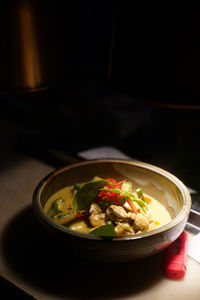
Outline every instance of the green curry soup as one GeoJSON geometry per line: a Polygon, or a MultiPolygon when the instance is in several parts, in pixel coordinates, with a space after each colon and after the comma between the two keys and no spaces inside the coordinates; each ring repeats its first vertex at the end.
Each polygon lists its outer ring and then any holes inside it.
{"type": "Polygon", "coordinates": [[[153,230],[170,222],[171,218],[170,214],[164,206],[151,196],[144,194],[140,188],[133,192],[131,181],[123,180],[119,182],[112,178],[103,179],[96,177],[88,182],[79,184],[61,189],[49,198],[44,207],[45,213],[56,222],[73,230],[96,235],[108,237],[131,235],[147,232],[153,230]]]}

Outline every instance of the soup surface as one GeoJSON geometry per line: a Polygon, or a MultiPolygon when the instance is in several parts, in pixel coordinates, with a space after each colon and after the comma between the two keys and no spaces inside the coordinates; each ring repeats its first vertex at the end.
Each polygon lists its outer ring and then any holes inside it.
{"type": "Polygon", "coordinates": [[[44,207],[44,212],[56,222],[73,230],[103,236],[109,236],[111,237],[137,234],[150,231],[160,227],[171,221],[171,216],[167,210],[159,201],[148,195],[144,194],[140,188],[133,192],[131,182],[124,180],[117,182],[114,178],[103,179],[97,177],[86,183],[76,184],[73,186],[63,188],[51,196],[46,203],[44,207]]]}

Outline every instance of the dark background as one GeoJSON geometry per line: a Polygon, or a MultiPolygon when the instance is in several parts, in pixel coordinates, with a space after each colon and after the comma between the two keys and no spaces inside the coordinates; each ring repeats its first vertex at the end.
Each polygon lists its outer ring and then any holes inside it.
{"type": "Polygon", "coordinates": [[[149,100],[160,103],[167,103],[175,106],[176,104],[199,105],[200,83],[199,69],[200,65],[199,54],[200,42],[199,33],[200,27],[199,12],[200,6],[198,1],[173,1],[133,1],[132,6],[119,0],[116,19],[116,33],[113,64],[113,78],[122,90],[126,90],[131,95],[142,97],[149,100]]]}
{"type": "MultiPolygon", "coordinates": [[[[174,173],[189,186],[199,191],[199,171],[200,163],[199,156],[200,78],[199,71],[200,29],[199,6],[197,1],[184,2],[180,1],[137,1],[129,3],[129,1],[97,1],[87,0],[64,4],[60,1],[41,1],[35,16],[38,25],[41,15],[45,17],[45,26],[40,28],[42,35],[48,27],[47,51],[44,56],[48,66],[48,72],[54,71],[54,80],[48,81],[48,75],[45,82],[47,89],[31,92],[27,89],[15,92],[10,85],[5,87],[10,91],[6,94],[2,79],[0,100],[1,110],[1,135],[2,153],[11,148],[53,164],[56,168],[59,164],[45,153],[47,148],[55,149],[65,154],[76,156],[79,151],[94,147],[108,145],[116,147],[134,158],[158,165],[174,173]],[[60,49],[56,53],[56,72],[54,68],[53,45],[60,49]],[[48,47],[48,41],[52,36],[56,37],[55,43],[48,47]],[[46,17],[51,10],[50,18],[46,17]]],[[[2,78],[9,77],[9,64],[2,78]]]]}

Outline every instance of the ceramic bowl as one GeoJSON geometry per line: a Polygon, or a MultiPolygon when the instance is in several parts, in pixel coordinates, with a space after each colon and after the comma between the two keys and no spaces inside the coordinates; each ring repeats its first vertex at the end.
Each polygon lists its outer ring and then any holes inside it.
{"type": "Polygon", "coordinates": [[[186,187],[179,179],[170,173],[158,167],[140,161],[111,159],[101,159],[99,160],[91,160],[78,163],[64,167],[53,172],[48,175],[39,183],[34,192],[33,199],[33,207],[36,214],[39,219],[45,226],[49,230],[66,243],[67,247],[77,254],[92,259],[107,261],[128,261],[141,258],[152,255],[164,249],[174,241],[181,233],[184,230],[190,210],[191,204],[191,197],[186,187]],[[132,181],[134,188],[141,187],[143,191],[161,202],[166,207],[172,218],[169,223],[152,231],[136,235],[107,239],[75,231],[58,224],[48,217],[43,208],[46,202],[52,194],[63,188],[74,184],[77,182],[85,182],[90,180],[95,176],[106,178],[112,177],[116,179],[125,178],[132,181]]]}

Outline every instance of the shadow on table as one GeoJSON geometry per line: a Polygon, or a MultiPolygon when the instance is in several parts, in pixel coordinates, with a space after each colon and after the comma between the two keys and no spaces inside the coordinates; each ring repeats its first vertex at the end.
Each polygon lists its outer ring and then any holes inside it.
{"type": "Polygon", "coordinates": [[[135,295],[156,285],[163,278],[163,253],[157,254],[149,258],[125,263],[105,263],[86,260],[82,258],[76,257],[71,253],[67,249],[61,242],[57,240],[38,223],[31,206],[29,206],[14,217],[8,225],[3,234],[3,255],[8,267],[14,271],[18,278],[38,289],[52,296],[90,299],[117,298],[130,295],[135,295]]]}

